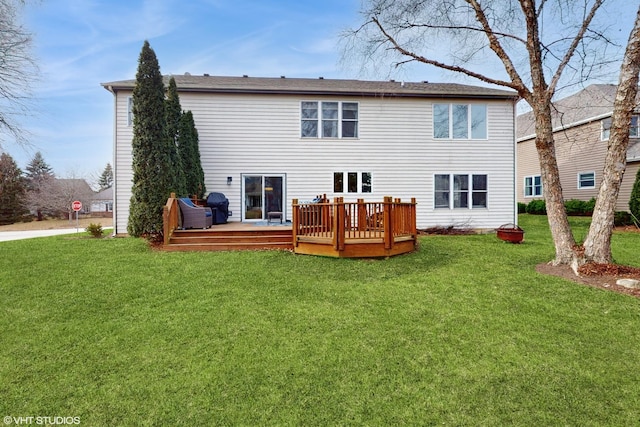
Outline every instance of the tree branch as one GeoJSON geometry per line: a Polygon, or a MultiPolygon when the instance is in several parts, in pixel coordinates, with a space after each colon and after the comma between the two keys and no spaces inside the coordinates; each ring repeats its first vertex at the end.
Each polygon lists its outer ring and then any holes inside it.
{"type": "MultiPolygon", "coordinates": [[[[548,90],[551,95],[554,93],[563,71],[566,67],[577,48],[577,47],[582,40],[596,12],[602,4],[604,0],[596,0],[586,18],[585,18],[579,31],[574,38],[571,45],[565,54],[564,58],[559,65],[548,87],[548,90]]],[[[524,0],[525,3],[528,0],[524,0]]]]}
{"type": "MultiPolygon", "coordinates": [[[[522,88],[511,82],[490,78],[482,74],[475,72],[463,67],[447,64],[437,61],[428,59],[423,56],[419,55],[404,48],[399,44],[391,34],[389,34],[380,22],[377,17],[373,17],[371,20],[380,30],[388,42],[390,42],[394,50],[417,61],[440,68],[464,74],[482,81],[488,83],[506,87],[516,90],[519,94],[522,88]]],[[[397,64],[399,65],[403,62],[397,64]]]]}
{"type": "Polygon", "coordinates": [[[488,38],[490,47],[502,62],[508,75],[512,80],[509,86],[518,91],[521,97],[527,99],[531,99],[531,93],[522,80],[513,63],[501,44],[488,21],[485,14],[477,0],[465,0],[473,9],[475,12],[476,18],[482,26],[485,34],[488,38]]]}

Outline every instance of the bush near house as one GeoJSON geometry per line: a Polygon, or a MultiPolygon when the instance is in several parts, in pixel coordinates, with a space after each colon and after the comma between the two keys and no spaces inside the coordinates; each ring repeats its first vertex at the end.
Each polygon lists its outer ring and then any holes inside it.
{"type": "MultiPolygon", "coordinates": [[[[588,201],[573,199],[565,201],[565,208],[569,216],[592,216],[596,200],[593,198],[588,201]]],[[[546,208],[544,200],[533,200],[527,204],[518,202],[518,214],[525,213],[535,215],[546,215],[546,208]]],[[[614,222],[615,226],[634,225],[633,217],[629,212],[621,211],[615,212],[614,222]]]]}
{"type": "Polygon", "coordinates": [[[525,203],[518,202],[517,205],[518,214],[522,214],[526,213],[527,204],[525,203]]]}
{"type": "Polygon", "coordinates": [[[565,207],[566,211],[569,216],[592,216],[595,205],[595,198],[590,199],[592,200],[586,201],[576,199],[572,199],[565,201],[565,207]]]}
{"type": "Polygon", "coordinates": [[[527,204],[526,209],[526,213],[534,215],[546,215],[546,208],[545,201],[543,200],[533,200],[527,204]]]}

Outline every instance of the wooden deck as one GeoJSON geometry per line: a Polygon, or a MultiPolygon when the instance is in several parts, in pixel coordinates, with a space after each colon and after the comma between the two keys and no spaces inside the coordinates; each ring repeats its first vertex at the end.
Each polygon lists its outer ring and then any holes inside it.
{"type": "Polygon", "coordinates": [[[293,201],[293,244],[295,253],[340,257],[387,257],[414,251],[417,243],[415,199],[405,202],[386,196],[383,202],[365,202],[362,198],[355,202],[344,202],[343,198],[335,198],[333,202],[328,202],[325,197],[321,202],[307,203],[300,203],[296,200],[293,201]]]}
{"type": "Polygon", "coordinates": [[[165,206],[164,217],[164,249],[170,251],[262,250],[270,249],[291,250],[298,254],[317,255],[335,257],[387,257],[409,252],[415,250],[417,241],[415,209],[415,198],[410,202],[402,202],[398,199],[385,198],[384,202],[366,202],[359,200],[354,203],[345,203],[342,198],[336,198],[333,203],[323,199],[319,202],[299,203],[297,199],[293,201],[293,220],[291,224],[258,225],[254,223],[231,222],[226,224],[213,225],[210,229],[198,229],[180,230],[179,225],[179,208],[175,198],[170,198],[165,206]]]}

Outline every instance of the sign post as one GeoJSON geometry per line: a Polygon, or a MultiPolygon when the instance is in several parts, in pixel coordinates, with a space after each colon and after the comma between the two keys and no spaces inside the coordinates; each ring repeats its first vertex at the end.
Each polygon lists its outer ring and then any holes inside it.
{"type": "Polygon", "coordinates": [[[72,208],[76,215],[76,232],[78,232],[79,224],[79,220],[78,218],[79,212],[82,208],[82,204],[81,201],[76,200],[72,202],[72,208]]]}

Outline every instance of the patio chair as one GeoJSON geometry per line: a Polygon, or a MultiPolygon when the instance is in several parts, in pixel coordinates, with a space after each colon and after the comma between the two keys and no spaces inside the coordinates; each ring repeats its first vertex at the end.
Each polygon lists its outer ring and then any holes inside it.
{"type": "Polygon", "coordinates": [[[179,198],[178,201],[182,215],[182,229],[195,228],[205,229],[212,226],[213,217],[211,208],[207,207],[196,206],[189,198],[179,198]]]}

